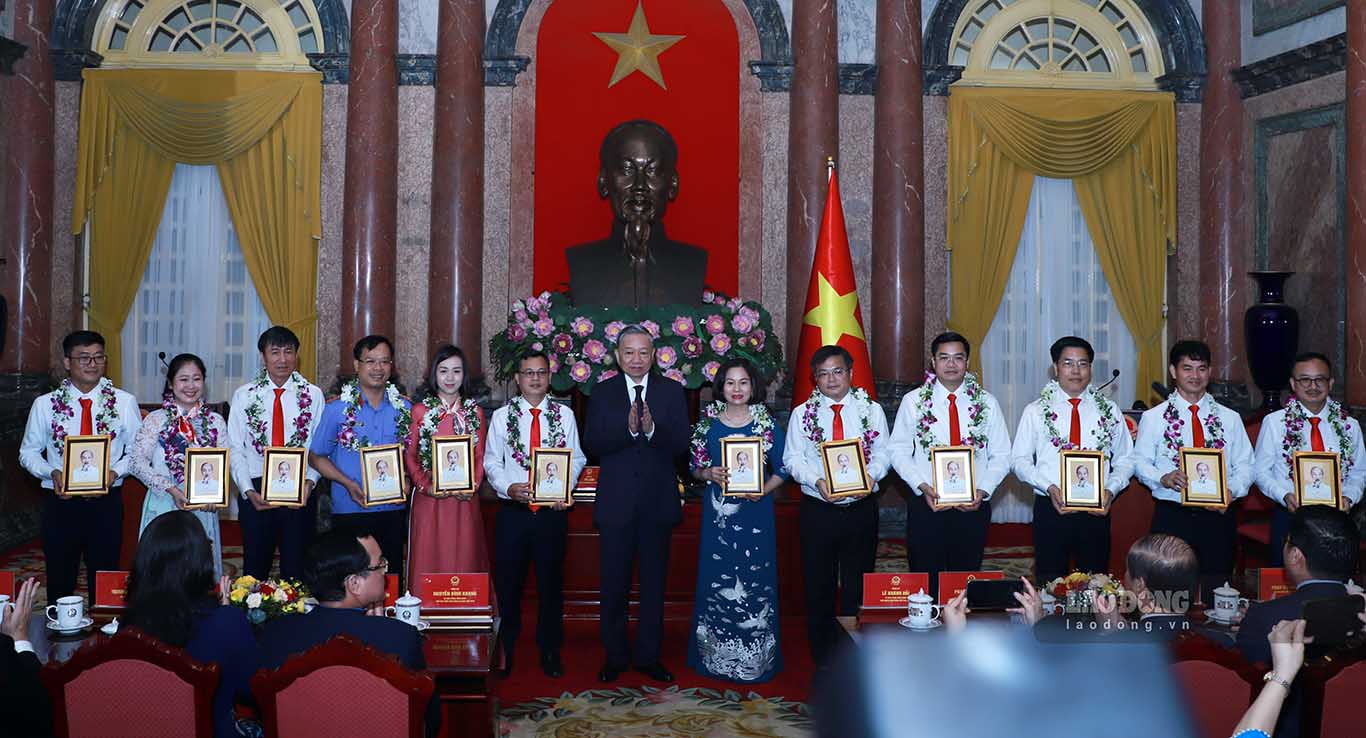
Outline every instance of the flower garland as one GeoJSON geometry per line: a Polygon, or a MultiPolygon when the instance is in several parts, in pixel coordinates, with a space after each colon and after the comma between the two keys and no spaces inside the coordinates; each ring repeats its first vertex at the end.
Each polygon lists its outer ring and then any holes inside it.
{"type": "MultiPolygon", "coordinates": [[[[162,409],[166,414],[166,420],[158,435],[158,440],[163,451],[166,464],[177,484],[185,485],[184,465],[186,448],[190,446],[190,439],[181,434],[179,428],[180,410],[171,397],[167,395],[162,404],[162,409]]],[[[196,438],[197,447],[216,448],[218,438],[216,429],[211,421],[211,412],[204,410],[201,403],[186,417],[196,438]],[[196,428],[196,418],[199,422],[196,428]]]]}
{"type": "MultiPolygon", "coordinates": [[[[817,414],[826,397],[817,389],[806,402],[802,420],[803,431],[812,442],[818,445],[825,441],[824,432],[817,420],[817,414]]],[[[862,449],[865,463],[871,462],[872,443],[879,433],[871,428],[869,413],[865,410],[861,415],[861,437],[863,441],[862,449]]],[[[867,392],[860,388],[853,388],[850,392],[850,397],[857,402],[863,403],[865,407],[872,402],[867,392]]]]}
{"type": "MultiPolygon", "coordinates": [[[[346,404],[346,408],[343,421],[338,430],[337,441],[342,447],[354,451],[372,444],[367,436],[356,434],[357,412],[364,398],[357,381],[354,379],[343,385],[339,399],[346,404]]],[[[401,445],[406,449],[408,441],[408,433],[411,422],[411,409],[405,402],[396,385],[391,382],[385,385],[386,402],[398,412],[397,436],[401,445]]]]}
{"type": "MultiPolygon", "coordinates": [[[[1182,430],[1185,424],[1183,415],[1170,398],[1163,416],[1166,426],[1164,433],[1164,441],[1175,465],[1180,466],[1180,449],[1182,445],[1182,430]]],[[[1221,449],[1225,448],[1223,425],[1215,411],[1213,407],[1201,422],[1205,432],[1206,448],[1221,449]]]]}
{"type": "MultiPolygon", "coordinates": [[[[1069,441],[1064,441],[1056,427],[1057,414],[1052,408],[1057,392],[1058,386],[1056,382],[1049,382],[1040,394],[1042,417],[1050,442],[1056,449],[1064,451],[1078,449],[1069,441]]],[[[1116,422],[1114,417],[1112,405],[1093,387],[1088,390],[1099,411],[1097,433],[1097,450],[1103,453],[1108,452],[1113,440],[1113,429],[1116,422]]]]}
{"type": "MultiPolygon", "coordinates": [[[[513,399],[508,409],[507,418],[507,434],[509,446],[514,460],[524,468],[529,469],[529,452],[521,440],[519,420],[522,411],[516,399],[513,399]]],[[[567,442],[562,423],[562,409],[559,403],[550,401],[548,413],[550,437],[548,447],[564,447],[567,442]]]]}
{"type": "MultiPolygon", "coordinates": [[[[439,424],[452,410],[447,408],[437,395],[433,394],[424,399],[421,404],[428,408],[419,427],[418,442],[418,452],[421,468],[425,471],[432,470],[432,439],[439,424]]],[[[476,435],[480,427],[477,402],[472,399],[462,399],[458,411],[462,423],[458,426],[463,428],[465,433],[476,435]]]]}
{"type": "MultiPolygon", "coordinates": [[[[254,449],[260,455],[267,446],[267,422],[264,415],[264,393],[269,385],[268,375],[263,369],[252,383],[251,387],[254,397],[245,412],[247,419],[247,429],[251,436],[254,449]]],[[[286,444],[290,447],[303,447],[307,445],[309,430],[311,424],[313,399],[308,381],[296,371],[292,373],[286,384],[292,383],[297,399],[298,413],[294,421],[294,430],[286,444]]]]}
{"type": "MultiPolygon", "coordinates": [[[[978,450],[985,449],[987,442],[985,427],[987,415],[985,405],[982,399],[983,389],[973,373],[966,373],[964,379],[964,394],[968,404],[968,433],[963,440],[964,444],[978,450]]],[[[917,439],[919,446],[927,452],[932,448],[939,445],[932,432],[932,428],[937,421],[932,409],[932,401],[934,384],[937,378],[932,372],[926,372],[925,381],[917,396],[917,402],[922,411],[917,428],[917,439]]]]}
{"type": "MultiPolygon", "coordinates": [[[[1303,429],[1308,420],[1307,410],[1298,399],[1292,398],[1286,407],[1284,417],[1285,433],[1282,444],[1282,456],[1289,470],[1288,475],[1293,481],[1294,475],[1293,453],[1301,448],[1304,442],[1303,429]]],[[[1337,437],[1342,467],[1341,472],[1344,478],[1354,464],[1354,448],[1348,441],[1346,422],[1349,416],[1343,406],[1330,398],[1327,403],[1329,425],[1337,437]]]]}
{"type": "MultiPolygon", "coordinates": [[[[707,437],[713,422],[717,419],[726,405],[725,400],[715,400],[702,411],[702,416],[694,430],[690,441],[691,455],[691,465],[693,469],[701,469],[711,466],[712,462],[707,447],[707,437]]],[[[771,450],[774,440],[774,420],[764,404],[752,404],[748,406],[752,416],[752,423],[755,430],[762,440],[762,450],[765,455],[771,450]]]]}
{"type": "MultiPolygon", "coordinates": [[[[60,448],[68,434],[65,427],[66,421],[75,417],[72,394],[75,388],[70,379],[65,379],[51,397],[52,418],[50,427],[54,448],[60,448]]],[[[117,398],[113,383],[105,377],[98,382],[99,398],[94,418],[93,429],[95,435],[108,435],[112,441],[118,434],[112,423],[117,419],[117,398]]]]}

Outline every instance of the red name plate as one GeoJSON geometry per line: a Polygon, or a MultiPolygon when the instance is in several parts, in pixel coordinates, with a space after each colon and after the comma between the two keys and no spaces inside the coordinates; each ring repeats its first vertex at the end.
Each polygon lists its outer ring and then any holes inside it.
{"type": "Polygon", "coordinates": [[[939,580],[939,604],[945,604],[964,591],[970,581],[977,580],[1004,580],[1005,574],[1001,571],[977,571],[975,572],[941,572],[939,580]]]}
{"type": "Polygon", "coordinates": [[[130,575],[129,571],[97,571],[96,576],[94,606],[101,608],[114,608],[121,609],[126,607],[126,598],[127,582],[130,575]]]}
{"type": "Polygon", "coordinates": [[[906,608],[908,604],[908,596],[929,588],[928,573],[864,573],[863,578],[863,608],[880,608],[885,607],[906,608]]]}
{"type": "Polygon", "coordinates": [[[423,609],[486,609],[490,608],[489,577],[488,573],[431,573],[418,576],[416,582],[416,592],[423,600],[423,609]]]}
{"type": "Polygon", "coordinates": [[[12,599],[15,595],[15,574],[10,571],[0,571],[0,595],[9,595],[12,599]]]}
{"type": "Polygon", "coordinates": [[[399,595],[399,578],[397,574],[386,574],[385,598],[384,603],[386,607],[394,605],[399,595]]]}
{"type": "Polygon", "coordinates": [[[1286,581],[1284,568],[1260,568],[1258,579],[1258,599],[1263,602],[1285,596],[1293,592],[1295,588],[1286,581]]]}
{"type": "Polygon", "coordinates": [[[596,491],[600,473],[600,466],[586,466],[583,470],[580,476],[575,491],[596,491]]]}

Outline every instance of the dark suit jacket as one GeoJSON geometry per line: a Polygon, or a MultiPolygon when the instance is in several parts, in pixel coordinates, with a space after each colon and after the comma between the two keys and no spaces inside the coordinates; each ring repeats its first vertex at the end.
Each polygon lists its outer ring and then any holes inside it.
{"type": "Polygon", "coordinates": [[[655,423],[654,433],[648,440],[643,433],[633,438],[626,429],[630,403],[625,374],[620,374],[595,387],[588,406],[584,441],[587,453],[598,458],[601,469],[594,509],[594,522],[599,525],[622,525],[636,520],[675,525],[682,517],[675,462],[686,451],[691,432],[683,389],[676,381],[651,372],[644,397],[655,423]]]}
{"type": "MultiPolygon", "coordinates": [[[[569,268],[571,298],[576,305],[635,306],[635,269],[624,253],[624,225],[615,221],[612,232],[608,239],[570,247],[565,251],[569,268]]],[[[645,301],[639,306],[676,304],[696,305],[701,303],[705,282],[708,253],[702,248],[667,239],[662,224],[656,223],[652,230],[648,246],[650,258],[646,265],[645,301]]]]}
{"type": "MultiPolygon", "coordinates": [[[[1280,598],[1251,605],[1245,615],[1237,635],[1237,648],[1249,662],[1271,663],[1271,655],[1268,635],[1279,621],[1300,618],[1303,604],[1314,600],[1339,598],[1346,594],[1345,585],[1338,583],[1314,583],[1299,588],[1295,592],[1280,598]]],[[[1306,660],[1317,658],[1325,651],[1312,645],[1306,646],[1306,660]]]]}
{"type": "Polygon", "coordinates": [[[234,702],[251,700],[249,680],[259,667],[260,659],[256,638],[243,610],[233,606],[219,606],[197,613],[190,639],[184,648],[196,661],[219,664],[220,680],[214,699],[215,735],[219,738],[234,738],[238,735],[235,725],[234,702]]]}
{"type": "Polygon", "coordinates": [[[24,738],[52,735],[51,710],[48,695],[39,678],[41,664],[33,652],[15,653],[13,638],[0,633],[0,727],[0,732],[15,738],[24,738]]]}
{"type": "Polygon", "coordinates": [[[406,668],[416,671],[425,670],[425,663],[418,631],[413,627],[390,618],[367,616],[362,610],[347,608],[330,608],[319,606],[307,614],[278,617],[268,623],[261,639],[262,664],[263,668],[278,668],[291,655],[300,654],[341,634],[347,634],[381,652],[398,657],[406,668]]]}

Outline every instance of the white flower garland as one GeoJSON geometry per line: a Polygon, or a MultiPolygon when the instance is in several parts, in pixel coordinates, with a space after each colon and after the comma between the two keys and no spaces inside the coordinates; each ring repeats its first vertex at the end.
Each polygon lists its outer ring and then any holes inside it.
{"type": "MultiPolygon", "coordinates": [[[[1057,382],[1049,382],[1041,392],[1041,413],[1047,434],[1052,445],[1058,450],[1074,450],[1078,449],[1071,442],[1063,440],[1056,425],[1058,414],[1052,410],[1058,387],[1057,382]]],[[[1115,420],[1111,404],[1093,386],[1087,389],[1098,409],[1099,415],[1097,433],[1097,450],[1106,454],[1110,449],[1113,439],[1115,420]]]]}

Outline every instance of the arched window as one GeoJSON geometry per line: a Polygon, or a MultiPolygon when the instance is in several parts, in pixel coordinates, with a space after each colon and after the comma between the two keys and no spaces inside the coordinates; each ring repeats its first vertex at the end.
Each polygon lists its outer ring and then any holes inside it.
{"type": "Polygon", "coordinates": [[[93,37],[93,49],[104,57],[103,67],[159,66],[252,68],[256,69],[309,70],[307,54],[326,52],[320,20],[312,0],[110,0],[101,11],[93,37]]]}
{"type": "Polygon", "coordinates": [[[1129,0],[973,0],[964,10],[955,27],[949,50],[949,63],[963,68],[962,81],[969,84],[1045,87],[1156,89],[1155,79],[1164,74],[1164,64],[1155,33],[1141,11],[1129,0]]]}

